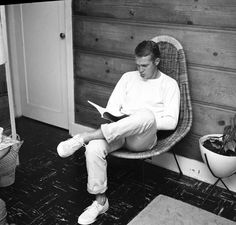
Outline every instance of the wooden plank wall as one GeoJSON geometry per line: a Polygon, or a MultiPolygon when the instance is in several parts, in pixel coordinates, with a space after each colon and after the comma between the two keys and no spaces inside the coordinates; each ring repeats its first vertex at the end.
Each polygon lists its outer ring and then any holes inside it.
{"type": "Polygon", "coordinates": [[[179,0],[175,1],[169,0],[98,0],[94,1],[86,0],[73,0],[73,30],[74,54],[75,100],[75,114],[76,122],[88,126],[97,127],[101,120],[95,110],[87,104],[87,98],[104,106],[115,84],[124,72],[135,69],[133,58],[133,50],[139,42],[145,39],[150,39],[158,35],[171,35],[181,42],[186,53],[193,109],[193,125],[191,131],[184,140],[176,146],[178,154],[201,161],[198,145],[198,140],[200,136],[210,133],[221,133],[224,125],[229,123],[230,117],[236,114],[236,0],[179,0]]]}
{"type": "Polygon", "coordinates": [[[7,89],[6,78],[5,67],[4,65],[0,65],[0,127],[3,127],[4,129],[4,133],[5,135],[9,135],[11,134],[10,117],[9,107],[7,89]]]}

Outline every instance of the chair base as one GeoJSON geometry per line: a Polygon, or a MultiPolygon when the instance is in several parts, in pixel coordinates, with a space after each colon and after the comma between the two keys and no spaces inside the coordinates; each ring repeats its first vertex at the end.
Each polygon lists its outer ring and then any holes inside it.
{"type": "Polygon", "coordinates": [[[183,173],[179,164],[177,157],[175,153],[175,151],[173,148],[171,151],[173,155],[177,165],[179,172],[179,178],[181,178],[183,174],[183,173]]]}
{"type": "Polygon", "coordinates": [[[234,200],[236,200],[236,196],[233,196],[235,195],[231,192],[233,191],[230,191],[226,184],[223,182],[222,178],[219,177],[214,174],[210,166],[208,161],[207,156],[208,155],[204,154],[206,161],[207,166],[211,173],[215,178],[217,178],[216,182],[213,185],[205,200],[203,201],[202,206],[204,205],[207,200],[210,196],[213,191],[218,183],[219,182],[221,182],[224,186],[226,189],[230,194],[234,200]]]}
{"type": "Polygon", "coordinates": [[[234,196],[232,192],[231,192],[227,186],[223,181],[221,178],[218,178],[217,180],[213,185],[211,189],[207,195],[207,196],[201,205],[202,207],[208,199],[215,188],[218,182],[221,182],[225,187],[230,194],[234,200],[236,200],[236,196],[234,196]]]}

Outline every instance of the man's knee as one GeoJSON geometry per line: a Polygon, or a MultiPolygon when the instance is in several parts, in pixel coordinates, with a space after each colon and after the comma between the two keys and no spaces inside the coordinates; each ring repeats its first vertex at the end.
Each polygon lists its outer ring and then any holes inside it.
{"type": "Polygon", "coordinates": [[[138,111],[135,113],[135,117],[136,116],[138,120],[143,121],[148,124],[153,125],[155,122],[155,117],[152,111],[151,111],[147,109],[142,109],[138,111]]]}
{"type": "Polygon", "coordinates": [[[105,158],[107,154],[107,145],[105,140],[94,140],[90,141],[86,147],[85,155],[87,159],[95,157],[105,158]]]}

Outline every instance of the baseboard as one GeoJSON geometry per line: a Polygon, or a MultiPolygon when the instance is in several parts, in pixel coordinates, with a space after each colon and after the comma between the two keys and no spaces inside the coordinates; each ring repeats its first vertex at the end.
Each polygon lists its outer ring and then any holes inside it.
{"type": "MultiPolygon", "coordinates": [[[[210,184],[214,184],[217,179],[211,174],[206,164],[202,162],[177,155],[178,161],[180,165],[182,171],[184,175],[191,177],[210,184]]],[[[161,167],[164,168],[168,169],[172,171],[179,172],[175,161],[174,158],[173,154],[169,153],[164,154],[157,157],[153,157],[152,159],[145,160],[148,162],[161,167]]],[[[236,174],[232,176],[224,179],[223,179],[225,183],[230,190],[234,192],[236,192],[236,174]]],[[[220,187],[225,188],[221,183],[220,181],[219,183],[218,183],[220,187]]]]}
{"type": "MultiPolygon", "coordinates": [[[[212,176],[207,166],[202,162],[177,155],[178,161],[182,170],[184,175],[194,178],[207,183],[214,184],[216,180],[216,178],[212,176]]],[[[159,156],[149,159],[145,160],[150,163],[172,171],[179,172],[176,163],[172,154],[170,153],[166,153],[159,156]]],[[[95,130],[93,128],[85,126],[78,124],[72,123],[70,127],[70,133],[72,136],[80,132],[95,130]]],[[[228,178],[225,178],[224,181],[228,187],[231,191],[236,192],[236,174],[228,178]]],[[[224,188],[224,186],[220,183],[218,183],[219,186],[224,188]]]]}
{"type": "Polygon", "coordinates": [[[76,134],[83,132],[95,130],[95,129],[90,127],[79,124],[74,123],[70,123],[69,126],[69,131],[70,135],[74,136],[76,134]]]}

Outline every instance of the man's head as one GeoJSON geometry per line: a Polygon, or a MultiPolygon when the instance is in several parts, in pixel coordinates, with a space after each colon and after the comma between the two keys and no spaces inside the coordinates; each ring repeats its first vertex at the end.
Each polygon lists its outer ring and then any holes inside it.
{"type": "Polygon", "coordinates": [[[135,49],[135,56],[138,57],[142,57],[146,56],[151,55],[152,60],[155,61],[156,58],[160,58],[160,53],[159,49],[158,44],[153,41],[149,40],[147,41],[145,40],[140,43],[139,43],[135,49]]]}
{"type": "Polygon", "coordinates": [[[157,67],[160,61],[160,53],[158,45],[155,42],[151,41],[142,41],[135,49],[135,60],[137,65],[138,71],[139,71],[142,78],[145,79],[153,79],[158,77],[158,69],[157,67]]]}

